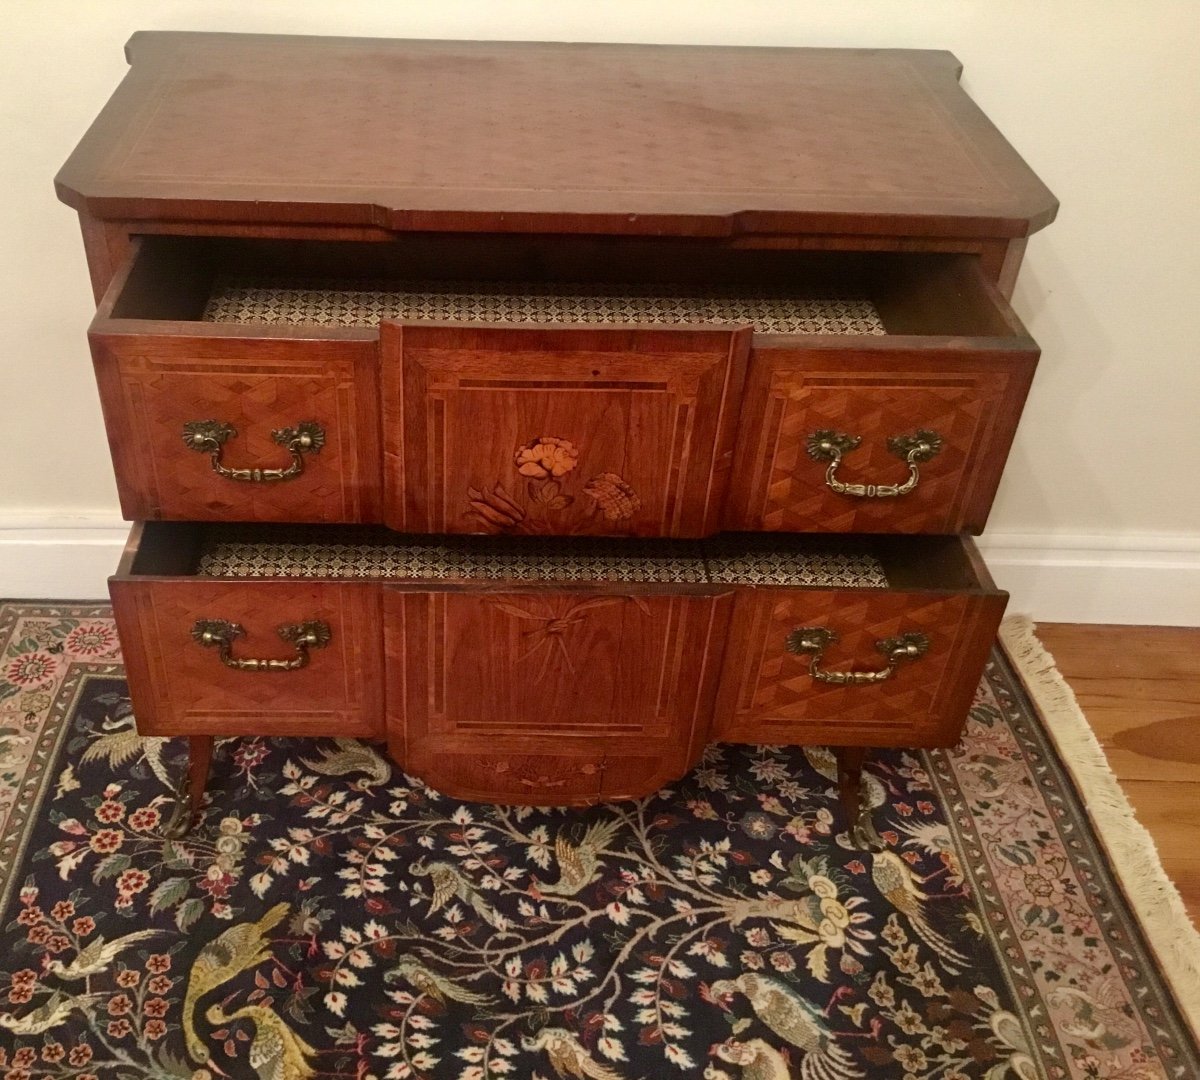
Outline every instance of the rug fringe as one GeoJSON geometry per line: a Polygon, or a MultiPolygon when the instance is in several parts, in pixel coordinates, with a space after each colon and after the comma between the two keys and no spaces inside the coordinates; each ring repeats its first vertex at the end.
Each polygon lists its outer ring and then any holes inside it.
{"type": "Polygon", "coordinates": [[[1005,618],[999,632],[1000,641],[1058,749],[1061,759],[1073,778],[1124,891],[1181,1009],[1195,1036],[1200,1039],[1200,934],[1191,922],[1178,891],[1165,872],[1150,834],[1137,818],[1071,688],[1059,672],[1053,658],[1036,635],[1036,626],[1028,616],[1018,615],[1005,618]]]}

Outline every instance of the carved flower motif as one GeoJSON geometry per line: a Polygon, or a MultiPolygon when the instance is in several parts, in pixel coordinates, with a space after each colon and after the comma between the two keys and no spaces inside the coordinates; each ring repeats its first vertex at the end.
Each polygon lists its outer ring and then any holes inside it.
{"type": "Polygon", "coordinates": [[[578,461],[579,451],[569,440],[548,436],[541,436],[518,448],[513,461],[521,475],[532,478],[542,479],[551,477],[560,478],[574,469],[578,461]]]}
{"type": "Polygon", "coordinates": [[[629,519],[641,506],[640,498],[631,486],[615,473],[607,472],[594,477],[584,488],[584,493],[591,497],[596,503],[606,520],[615,522],[629,519]]]}

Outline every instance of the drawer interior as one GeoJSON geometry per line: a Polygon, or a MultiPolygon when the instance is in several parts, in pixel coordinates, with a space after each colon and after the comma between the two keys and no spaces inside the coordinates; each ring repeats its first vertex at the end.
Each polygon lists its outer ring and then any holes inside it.
{"type": "Polygon", "coordinates": [[[1024,333],[1003,300],[985,281],[974,256],[956,254],[759,251],[694,240],[413,234],[376,242],[322,242],[162,236],[144,237],[127,276],[118,277],[100,309],[100,319],[135,320],[371,330],[382,320],[503,324],[680,325],[750,325],[761,336],[841,335],[875,337],[890,335],[1009,337],[1024,333]]]}
{"type": "Polygon", "coordinates": [[[969,540],[958,537],[846,536],[727,534],[705,541],[621,539],[580,537],[430,536],[401,534],[381,527],[254,524],[150,522],[137,526],[117,577],[188,577],[214,579],[382,580],[418,584],[490,582],[603,584],[616,582],[687,586],[746,585],[831,589],[842,588],[973,591],[994,589],[969,540]]]}
{"type": "Polygon", "coordinates": [[[757,333],[875,335],[887,333],[875,307],[867,298],[841,296],[795,296],[780,288],[695,287],[681,283],[643,284],[639,283],[439,281],[355,281],[337,278],[298,280],[290,277],[230,273],[215,280],[202,317],[205,322],[333,326],[373,326],[385,319],[397,321],[461,321],[507,324],[554,324],[671,326],[705,324],[750,325],[757,333]]]}

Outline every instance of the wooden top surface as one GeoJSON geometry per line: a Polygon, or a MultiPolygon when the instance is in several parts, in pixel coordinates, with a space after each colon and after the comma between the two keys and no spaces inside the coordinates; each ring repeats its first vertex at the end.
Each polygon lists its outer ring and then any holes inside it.
{"type": "Polygon", "coordinates": [[[1052,221],[1057,201],[958,85],[959,63],[947,52],[359,39],[142,31],[127,44],[131,70],[55,180],[61,199],[98,217],[377,225],[397,229],[733,235],[743,233],[863,232],[906,235],[1022,236],[1052,221]]]}

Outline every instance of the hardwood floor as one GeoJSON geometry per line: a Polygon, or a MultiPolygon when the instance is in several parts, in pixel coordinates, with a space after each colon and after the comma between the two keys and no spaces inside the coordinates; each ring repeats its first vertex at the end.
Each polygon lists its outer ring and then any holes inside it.
{"type": "Polygon", "coordinates": [[[1037,633],[1074,691],[1141,823],[1152,833],[1167,872],[1179,888],[1193,921],[1200,923],[1200,628],[1142,627],[1038,623],[1037,633]]]}

